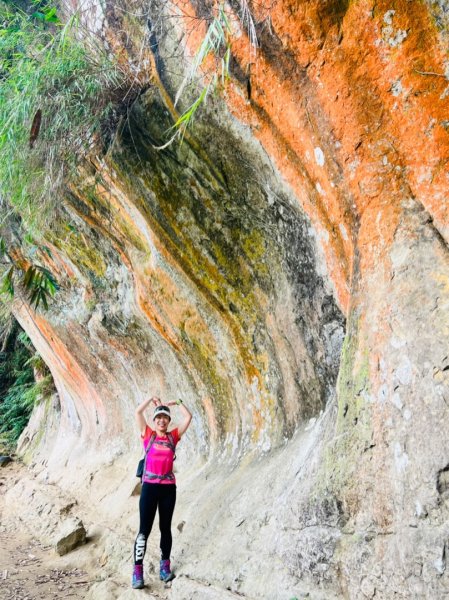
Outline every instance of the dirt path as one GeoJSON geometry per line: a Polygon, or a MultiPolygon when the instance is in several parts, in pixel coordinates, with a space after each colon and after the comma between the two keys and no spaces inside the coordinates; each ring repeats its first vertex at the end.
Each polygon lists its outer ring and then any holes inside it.
{"type": "Polygon", "coordinates": [[[0,600],[36,600],[58,598],[83,599],[93,578],[86,571],[69,566],[67,557],[60,557],[54,552],[53,548],[42,544],[32,536],[32,532],[23,531],[23,525],[3,520],[3,505],[5,493],[17,480],[21,473],[21,467],[16,463],[0,469],[0,600]]]}
{"type": "Polygon", "coordinates": [[[5,600],[28,600],[58,598],[84,598],[89,584],[88,573],[78,569],[65,569],[58,566],[51,548],[41,545],[38,541],[22,536],[18,537],[16,532],[12,533],[0,531],[0,599],[5,600]]]}
{"type": "MultiPolygon", "coordinates": [[[[5,509],[5,493],[23,479],[30,478],[30,472],[19,462],[14,462],[4,467],[0,467],[0,600],[46,600],[66,598],[73,600],[130,600],[147,598],[151,600],[167,600],[171,584],[164,585],[159,581],[156,573],[147,571],[145,590],[131,590],[130,581],[131,572],[125,582],[122,574],[109,570],[104,578],[99,576],[103,570],[102,550],[93,541],[61,557],[54,550],[53,546],[46,545],[39,540],[37,534],[33,535],[30,525],[26,526],[23,522],[31,523],[36,522],[36,531],[39,523],[30,518],[30,509],[25,498],[23,510],[28,512],[28,519],[21,519],[9,516],[18,512],[5,509]]],[[[49,487],[48,507],[51,506],[54,489],[49,487]]]]}

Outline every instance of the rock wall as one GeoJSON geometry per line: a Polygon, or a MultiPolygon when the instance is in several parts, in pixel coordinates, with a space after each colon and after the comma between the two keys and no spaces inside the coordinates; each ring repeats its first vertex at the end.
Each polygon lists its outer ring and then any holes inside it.
{"type": "MultiPolygon", "coordinates": [[[[63,287],[48,313],[37,313],[17,302],[15,313],[52,371],[61,400],[59,426],[48,415],[27,429],[26,452],[38,473],[89,499],[107,522],[124,513],[114,532],[132,539],[136,508],[132,473],[138,452],[138,436],[133,420],[134,407],[151,393],[169,400],[182,397],[195,415],[179,455],[179,521],[184,523],[174,544],[180,569],[205,598],[226,589],[253,598],[289,598],[309,593],[311,598],[440,598],[449,592],[446,565],[449,440],[444,427],[448,409],[449,262],[448,253],[447,8],[440,2],[280,1],[249,6],[260,45],[255,51],[248,42],[248,20],[235,17],[242,7],[232,1],[227,8],[233,23],[231,79],[221,96],[210,100],[183,142],[161,148],[176,111],[172,101],[214,6],[207,2],[108,4],[102,13],[96,5],[96,31],[141,83],[141,92],[120,122],[108,147],[91,155],[64,198],[60,217],[47,234],[53,257],[50,265],[63,287]]],[[[188,597],[180,577],[170,590],[173,598],[188,597]]],[[[112,543],[109,555],[125,552],[112,543]]],[[[189,104],[189,91],[180,102],[189,104]]]]}

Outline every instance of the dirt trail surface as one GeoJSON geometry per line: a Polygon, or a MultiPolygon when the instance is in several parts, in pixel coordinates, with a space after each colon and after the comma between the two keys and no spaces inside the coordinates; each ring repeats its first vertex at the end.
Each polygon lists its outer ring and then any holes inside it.
{"type": "Polygon", "coordinates": [[[38,541],[22,536],[18,537],[16,532],[8,533],[0,531],[0,563],[1,567],[0,576],[0,598],[6,600],[31,600],[67,597],[84,599],[89,583],[88,573],[80,569],[66,569],[56,566],[57,561],[51,548],[41,545],[38,541]]]}
{"type": "MultiPolygon", "coordinates": [[[[0,467],[0,600],[50,600],[54,598],[64,598],[90,600],[129,600],[137,598],[148,598],[152,600],[166,600],[170,592],[170,584],[165,585],[160,582],[154,569],[146,571],[146,585],[144,590],[132,590],[130,585],[131,571],[131,563],[126,565],[126,579],[120,569],[105,566],[104,555],[105,551],[101,533],[102,525],[98,525],[96,533],[88,539],[88,543],[63,556],[59,556],[55,551],[53,545],[48,545],[40,538],[39,531],[45,528],[45,521],[57,504],[58,491],[56,486],[46,486],[45,504],[41,514],[32,507],[27,496],[23,496],[23,507],[18,507],[25,512],[20,513],[17,509],[18,499],[14,500],[14,511],[6,503],[7,491],[22,489],[24,482],[34,478],[28,469],[19,462],[14,462],[4,467],[0,467]]],[[[36,481],[36,488],[32,485],[38,496],[38,485],[36,481]]],[[[77,505],[78,509],[83,512],[83,506],[77,505]]],[[[118,555],[121,548],[116,547],[118,555]]]]}
{"type": "Polygon", "coordinates": [[[84,599],[92,577],[83,569],[70,566],[66,557],[59,557],[51,546],[47,546],[33,538],[32,531],[25,531],[22,524],[4,520],[3,513],[5,493],[21,476],[23,468],[14,463],[7,467],[3,467],[0,472],[0,600],[32,600],[58,598],[84,599]]]}

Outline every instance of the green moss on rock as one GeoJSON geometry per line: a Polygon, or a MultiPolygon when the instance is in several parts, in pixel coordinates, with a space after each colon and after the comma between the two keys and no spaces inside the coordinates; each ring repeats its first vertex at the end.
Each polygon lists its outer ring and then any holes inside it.
{"type": "Polygon", "coordinates": [[[318,487],[328,489],[337,494],[347,485],[352,475],[359,465],[360,456],[370,444],[372,435],[371,414],[368,404],[370,396],[369,353],[366,341],[361,336],[361,329],[357,315],[353,314],[342,349],[340,369],[337,385],[337,392],[338,408],[335,435],[330,446],[325,449],[322,474],[318,487]]]}
{"type": "Polygon", "coordinates": [[[101,254],[92,243],[89,243],[83,233],[66,224],[60,223],[58,229],[54,231],[48,236],[52,244],[64,254],[82,271],[86,271],[98,277],[104,277],[106,270],[106,266],[103,258],[101,254]]]}

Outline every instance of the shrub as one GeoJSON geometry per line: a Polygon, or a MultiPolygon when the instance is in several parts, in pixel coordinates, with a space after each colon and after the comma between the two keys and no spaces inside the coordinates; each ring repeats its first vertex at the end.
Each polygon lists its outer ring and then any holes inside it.
{"type": "Polygon", "coordinates": [[[112,96],[124,82],[124,77],[118,67],[93,40],[79,39],[79,25],[76,17],[72,17],[64,26],[59,19],[57,6],[52,6],[39,0],[5,3],[0,1],[0,195],[4,218],[8,216],[8,211],[16,211],[33,230],[40,229],[48,218],[48,210],[59,203],[61,188],[67,173],[90,147],[110,109],[112,96]]]}
{"type": "Polygon", "coordinates": [[[51,394],[54,390],[52,377],[42,360],[35,351],[27,335],[21,330],[16,321],[10,317],[4,324],[0,336],[2,343],[2,350],[0,354],[0,439],[8,448],[12,449],[28,421],[33,408],[40,399],[51,394]],[[35,380],[35,373],[39,373],[39,380],[35,380]]]}

